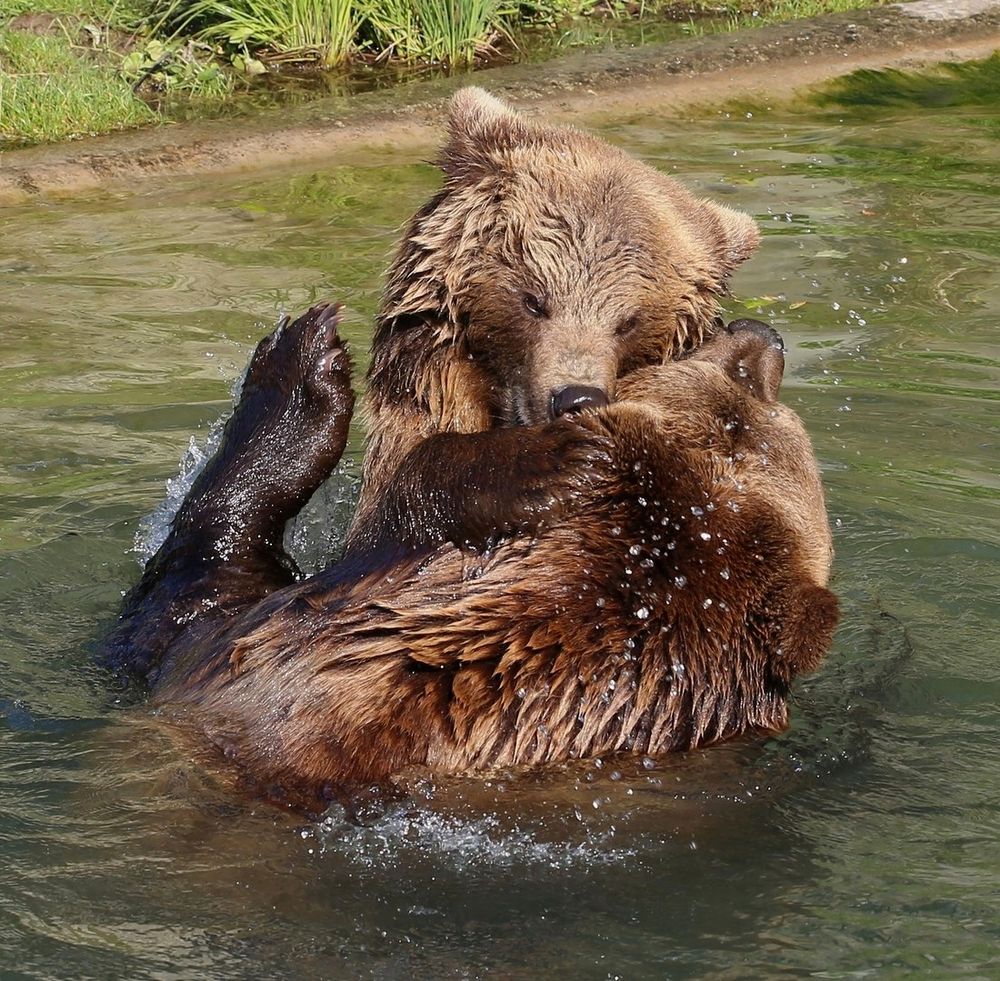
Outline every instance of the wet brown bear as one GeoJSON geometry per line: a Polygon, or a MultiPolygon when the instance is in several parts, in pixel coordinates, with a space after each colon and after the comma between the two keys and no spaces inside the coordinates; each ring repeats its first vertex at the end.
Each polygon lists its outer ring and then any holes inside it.
{"type": "Polygon", "coordinates": [[[530,442],[559,427],[590,436],[595,452],[577,467],[575,500],[538,536],[513,536],[482,553],[448,544],[370,553],[361,550],[310,579],[296,583],[281,544],[283,527],[334,466],[344,446],[352,403],[347,361],[337,339],[335,309],[321,306],[260,343],[220,449],[192,487],[165,542],[128,598],[108,652],[111,664],[140,674],[150,683],[160,716],[229,760],[256,790],[296,808],[318,813],[329,799],[424,768],[439,773],[467,773],[610,754],[656,754],[786,726],[789,682],[820,663],[837,618],[837,602],[826,586],[832,551],[821,486],[808,439],[796,415],[775,401],[784,366],[779,337],[753,320],[730,325],[685,359],[632,372],[620,380],[614,405],[518,429],[530,442]]]}
{"type": "Polygon", "coordinates": [[[679,183],[599,140],[572,129],[544,125],[525,118],[478,88],[465,88],[451,100],[448,140],[442,154],[445,185],[411,220],[389,273],[373,345],[366,404],[368,439],[362,495],[350,537],[351,546],[371,547],[381,541],[444,541],[478,543],[496,528],[525,530],[565,499],[574,462],[593,449],[588,435],[568,429],[513,430],[616,399],[619,378],[641,366],[660,363],[696,346],[714,326],[728,275],[757,245],[759,234],[750,217],[692,196],[679,183]],[[495,462],[494,469],[476,468],[473,482],[448,483],[458,460],[495,462]]]}

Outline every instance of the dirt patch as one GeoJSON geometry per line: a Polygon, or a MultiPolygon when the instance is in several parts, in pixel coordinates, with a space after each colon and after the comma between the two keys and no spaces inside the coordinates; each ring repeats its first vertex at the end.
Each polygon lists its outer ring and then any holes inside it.
{"type": "Polygon", "coordinates": [[[126,32],[115,30],[80,15],[60,14],[48,12],[35,11],[23,13],[13,18],[4,25],[6,29],[41,36],[67,36],[75,46],[96,53],[111,51],[125,55],[135,47],[136,37],[126,32]]]}
{"type": "MultiPolygon", "coordinates": [[[[1000,47],[1000,0],[987,10],[955,19],[926,19],[905,15],[895,8],[883,8],[608,53],[583,53],[546,65],[515,65],[479,73],[471,79],[523,108],[583,124],[648,106],[680,113],[695,106],[763,96],[778,100],[804,88],[860,68],[909,68],[986,57],[1000,47]]],[[[193,123],[83,141],[69,145],[0,153],[0,203],[41,195],[62,195],[171,176],[245,171],[320,158],[328,163],[372,145],[433,145],[437,138],[442,104],[456,87],[470,83],[470,76],[417,83],[398,90],[321,100],[304,107],[266,112],[246,120],[193,123]]]]}
{"type": "Polygon", "coordinates": [[[10,29],[43,36],[57,35],[63,33],[64,25],[71,29],[77,26],[82,22],[82,18],[76,16],[62,15],[44,12],[26,12],[15,17],[5,25],[10,29]]]}

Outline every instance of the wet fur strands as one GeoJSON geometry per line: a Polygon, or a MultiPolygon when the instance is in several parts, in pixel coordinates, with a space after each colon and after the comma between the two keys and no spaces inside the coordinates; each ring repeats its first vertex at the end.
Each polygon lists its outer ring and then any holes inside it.
{"type": "MultiPolygon", "coordinates": [[[[690,194],[679,183],[591,135],[530,120],[478,88],[466,88],[452,99],[446,143],[441,154],[444,186],[409,222],[389,272],[373,344],[365,407],[368,435],[362,494],[350,539],[352,546],[369,547],[383,541],[443,540],[481,544],[482,529],[533,530],[540,485],[546,488],[557,507],[565,496],[557,476],[589,449],[577,440],[555,440],[532,447],[526,434],[513,441],[505,431],[551,420],[567,389],[595,394],[598,403],[615,400],[621,379],[642,366],[660,364],[696,347],[717,325],[719,299],[734,268],[754,251],[760,236],[750,217],[690,194]],[[503,486],[520,485],[509,511],[483,513],[464,506],[467,498],[439,480],[442,460],[461,455],[495,461],[503,486]],[[543,474],[522,462],[543,457],[553,462],[543,474]],[[420,513],[420,500],[435,497],[435,514],[420,513]]],[[[475,501],[499,499],[497,482],[481,472],[475,501]]]]}
{"type": "MultiPolygon", "coordinates": [[[[129,597],[108,651],[109,662],[148,681],[159,716],[261,795],[312,814],[366,786],[388,786],[414,772],[472,773],[617,753],[661,753],[785,727],[790,681],[821,662],[837,618],[837,602],[826,586],[831,554],[822,490],[809,441],[796,415],[776,402],[783,366],[780,338],[761,323],[738,321],[681,361],[637,369],[619,380],[614,405],[517,429],[528,441],[555,431],[573,434],[592,451],[575,462],[572,503],[535,536],[509,535],[484,552],[439,543],[375,552],[360,550],[313,578],[294,583],[276,531],[330,471],[343,449],[351,407],[349,365],[337,337],[335,308],[320,306],[262,343],[217,455],[193,488],[168,538],[129,597]]],[[[444,468],[446,481],[475,480],[460,455],[444,468]]]]}

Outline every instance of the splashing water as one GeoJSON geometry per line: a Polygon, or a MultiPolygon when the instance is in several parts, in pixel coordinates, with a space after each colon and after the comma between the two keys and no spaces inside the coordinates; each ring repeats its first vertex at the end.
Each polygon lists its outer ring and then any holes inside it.
{"type": "Polygon", "coordinates": [[[142,518],[135,534],[133,550],[138,557],[140,565],[144,566],[162,545],[169,533],[172,522],[197,477],[217,449],[225,423],[225,418],[221,418],[212,428],[201,444],[192,434],[187,449],[181,460],[177,474],[166,481],[166,495],[154,511],[142,518]]]}
{"type": "MultiPolygon", "coordinates": [[[[329,478],[320,486],[300,513],[289,524],[284,535],[284,547],[302,572],[307,575],[319,570],[337,557],[343,546],[360,490],[361,480],[352,458],[345,456],[329,478]]],[[[207,435],[200,441],[192,434],[176,475],[166,480],[166,496],[153,511],[141,519],[135,535],[133,549],[141,566],[145,565],[165,541],[173,520],[198,476],[218,449],[225,425],[232,412],[227,410],[211,427],[207,435]]],[[[233,406],[239,401],[245,375],[245,369],[232,386],[233,406]]]]}
{"type": "Polygon", "coordinates": [[[321,854],[339,855],[367,869],[393,869],[405,859],[411,861],[415,853],[427,861],[461,871],[530,865],[559,869],[617,863],[636,855],[636,849],[611,847],[615,829],[584,829],[584,835],[573,840],[544,841],[539,837],[538,829],[512,828],[493,813],[475,818],[443,814],[422,808],[401,806],[388,812],[371,824],[360,825],[345,821],[341,815],[328,816],[316,829],[303,832],[303,837],[313,837],[321,854]]]}

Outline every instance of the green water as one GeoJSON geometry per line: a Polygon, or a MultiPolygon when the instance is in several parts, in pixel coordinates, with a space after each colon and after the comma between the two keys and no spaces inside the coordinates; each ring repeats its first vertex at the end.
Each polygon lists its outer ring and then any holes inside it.
{"type": "Polygon", "coordinates": [[[268,174],[6,210],[0,217],[0,977],[684,978],[1000,977],[1000,541],[998,399],[1000,395],[1000,104],[923,105],[913,92],[873,108],[735,112],[688,122],[646,115],[604,129],[602,134],[703,191],[757,215],[766,235],[759,255],[738,275],[731,310],[772,319],[791,346],[784,398],[806,418],[824,469],[838,552],[834,585],[844,601],[844,623],[826,667],[796,689],[793,729],[763,748],[724,747],[643,767],[586,766],[570,774],[441,787],[355,826],[333,817],[319,828],[219,797],[91,667],[94,639],[139,571],[133,545],[141,516],[155,509],[192,436],[202,439],[221,412],[252,343],[279,313],[334,294],[348,303],[347,337],[363,352],[386,257],[400,223],[436,185],[427,152],[360,154],[356,166],[268,174]]]}

